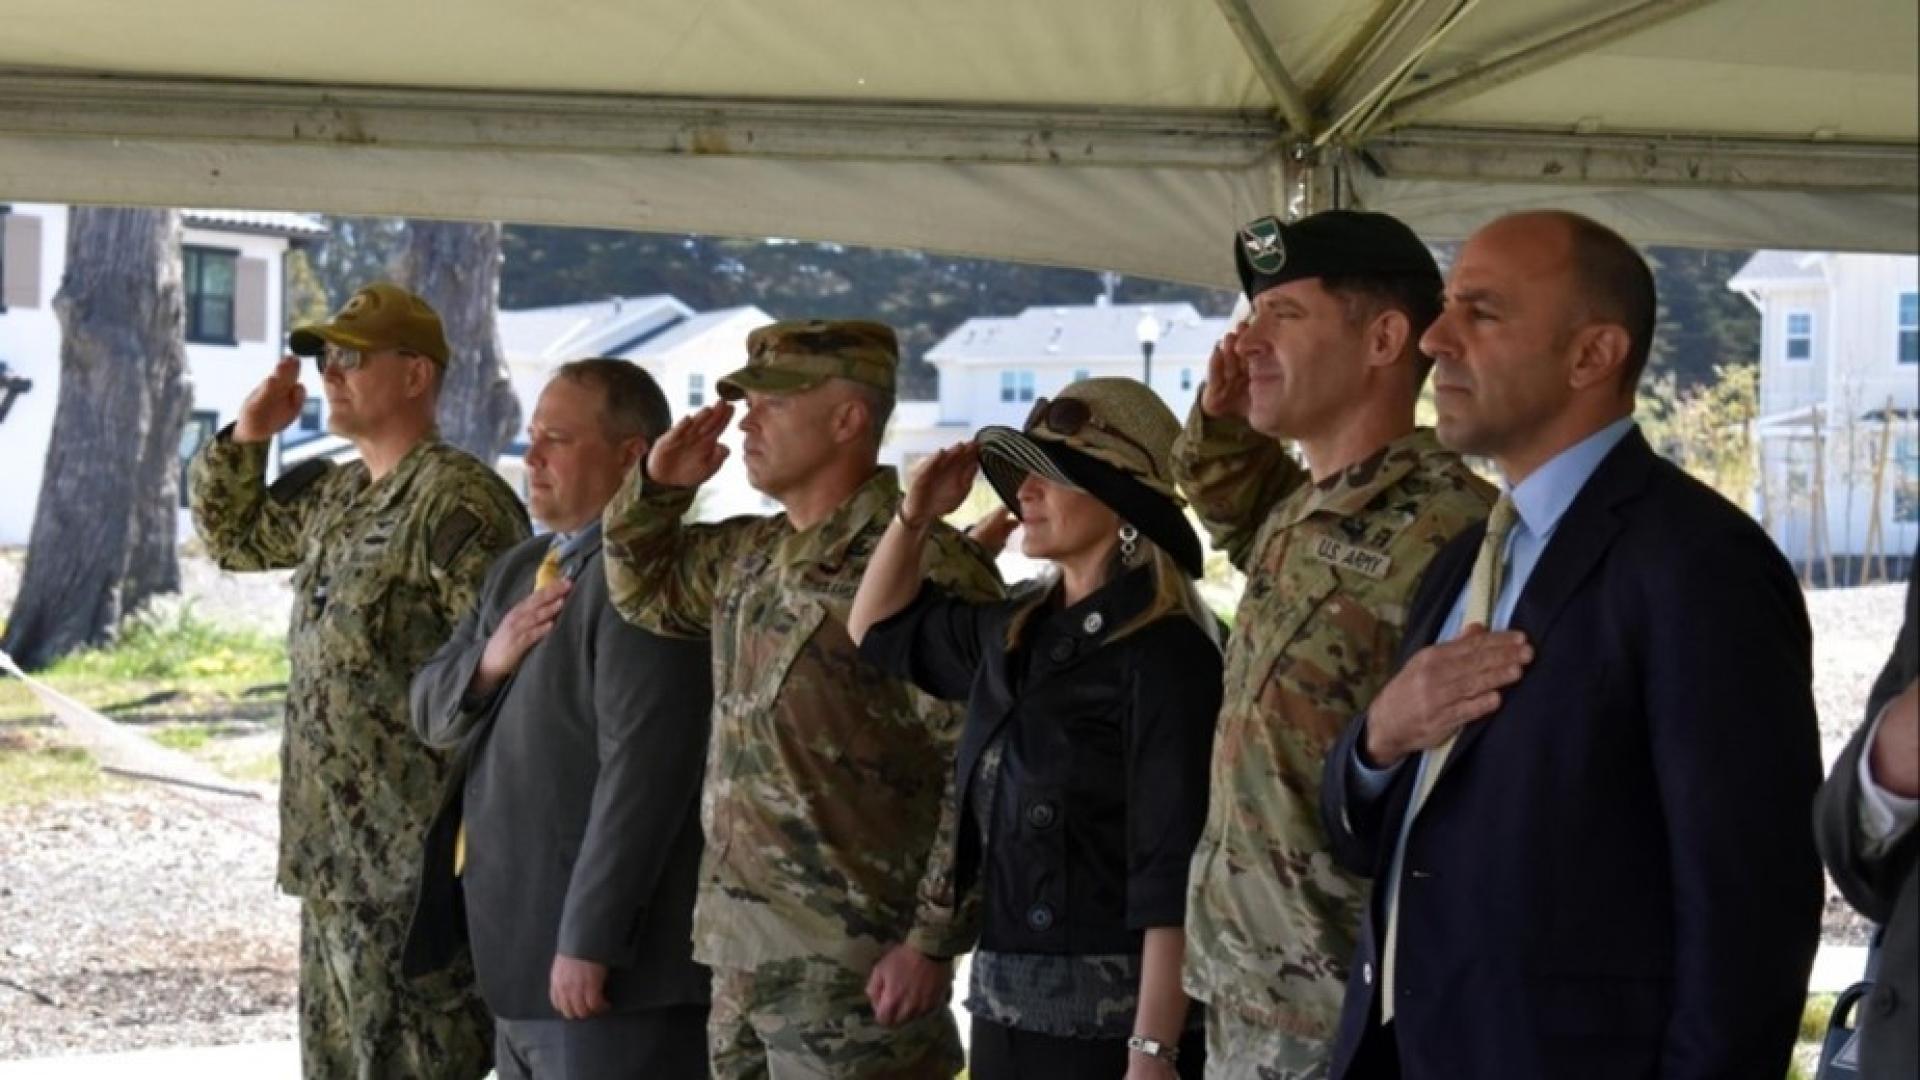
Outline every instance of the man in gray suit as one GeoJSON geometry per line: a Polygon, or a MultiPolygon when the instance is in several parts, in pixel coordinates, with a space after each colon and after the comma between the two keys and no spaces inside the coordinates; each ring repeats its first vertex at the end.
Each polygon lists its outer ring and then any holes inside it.
{"type": "Polygon", "coordinates": [[[669,420],[666,402],[654,380],[626,361],[593,359],[563,365],[545,389],[529,424],[527,467],[532,515],[552,532],[511,549],[491,568],[476,608],[412,681],[412,724],[424,742],[460,750],[446,798],[428,835],[421,887],[405,958],[408,973],[432,970],[470,941],[482,995],[496,1016],[496,1061],[501,1079],[704,1077],[709,973],[691,960],[690,923],[701,844],[697,807],[707,741],[711,691],[706,641],[658,638],[624,621],[609,603],[600,542],[600,511],[669,420]]]}
{"type": "Polygon", "coordinates": [[[1914,825],[1920,814],[1920,684],[1915,681],[1920,662],[1920,593],[1920,552],[1906,594],[1904,622],[1893,651],[1870,693],[1866,719],[1836,762],[1817,798],[1815,812],[1816,840],[1836,885],[1860,912],[1885,927],[1877,982],[1857,1013],[1860,1075],[1867,1077],[1911,1077],[1920,1074],[1920,829],[1914,825]]]}

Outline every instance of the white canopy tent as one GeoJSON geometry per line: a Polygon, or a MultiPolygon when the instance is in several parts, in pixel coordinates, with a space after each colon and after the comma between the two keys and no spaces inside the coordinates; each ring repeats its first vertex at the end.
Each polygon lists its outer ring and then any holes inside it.
{"type": "Polygon", "coordinates": [[[834,0],[199,0],[133,5],[102,0],[11,0],[0,20],[0,199],[266,208],[524,221],[832,240],[1096,267],[1217,284],[1231,283],[1230,230],[1259,213],[1352,204],[1398,212],[1432,238],[1458,236],[1497,212],[1543,204],[1584,210],[1649,243],[1908,251],[1920,244],[1920,7],[1908,0],[834,0]]]}

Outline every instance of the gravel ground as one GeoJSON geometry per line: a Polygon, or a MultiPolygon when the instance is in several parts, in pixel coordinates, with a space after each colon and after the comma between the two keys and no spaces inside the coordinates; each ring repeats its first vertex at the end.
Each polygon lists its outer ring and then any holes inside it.
{"type": "MultiPolygon", "coordinates": [[[[210,1044],[293,1038],[298,907],[272,888],[275,822],[271,803],[248,804],[175,794],[167,789],[113,782],[98,799],[0,810],[0,1058],[171,1045],[210,1044]]],[[[1816,636],[1816,695],[1829,759],[1861,719],[1864,698],[1897,630],[1902,592],[1896,586],[1811,593],[1808,602],[1816,636]]],[[[183,565],[188,601],[205,618],[244,621],[272,631],[284,626],[289,600],[283,575],[226,575],[194,557],[183,565]]],[[[1864,927],[1837,899],[1829,903],[1828,941],[1862,943],[1864,927]]],[[[10,606],[19,573],[19,553],[0,552],[0,612],[10,606]]]]}
{"type": "Polygon", "coordinates": [[[293,1038],[298,908],[274,889],[274,811],[271,803],[178,796],[156,786],[113,785],[101,798],[0,812],[0,1039],[0,1058],[293,1038]]]}

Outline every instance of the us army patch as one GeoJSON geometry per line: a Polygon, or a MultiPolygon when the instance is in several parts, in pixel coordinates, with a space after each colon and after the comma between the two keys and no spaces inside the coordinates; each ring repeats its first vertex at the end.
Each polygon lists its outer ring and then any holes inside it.
{"type": "Polygon", "coordinates": [[[429,555],[433,565],[443,570],[448,568],[453,561],[480,530],[482,523],[477,515],[465,508],[458,508],[446,516],[434,531],[430,542],[429,555]]]}
{"type": "Polygon", "coordinates": [[[1393,559],[1385,554],[1325,536],[1312,539],[1309,553],[1313,558],[1344,570],[1349,570],[1376,580],[1384,579],[1391,569],[1393,559]]]}
{"type": "Polygon", "coordinates": [[[283,504],[289,503],[329,472],[332,467],[326,460],[315,458],[304,462],[284,472],[267,490],[272,501],[283,504]]]}
{"type": "Polygon", "coordinates": [[[1284,267],[1287,255],[1280,224],[1275,217],[1267,216],[1246,225],[1240,232],[1240,238],[1247,256],[1248,263],[1257,273],[1269,275],[1277,273],[1284,267]]]}

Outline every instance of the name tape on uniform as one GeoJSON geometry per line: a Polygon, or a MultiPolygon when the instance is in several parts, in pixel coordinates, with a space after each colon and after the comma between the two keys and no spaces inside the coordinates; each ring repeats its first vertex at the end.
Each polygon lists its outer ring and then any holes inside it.
{"type": "Polygon", "coordinates": [[[1312,557],[1341,569],[1355,572],[1376,580],[1385,578],[1392,566],[1392,558],[1376,551],[1341,541],[1332,537],[1323,536],[1314,538],[1310,550],[1312,557]]]}

